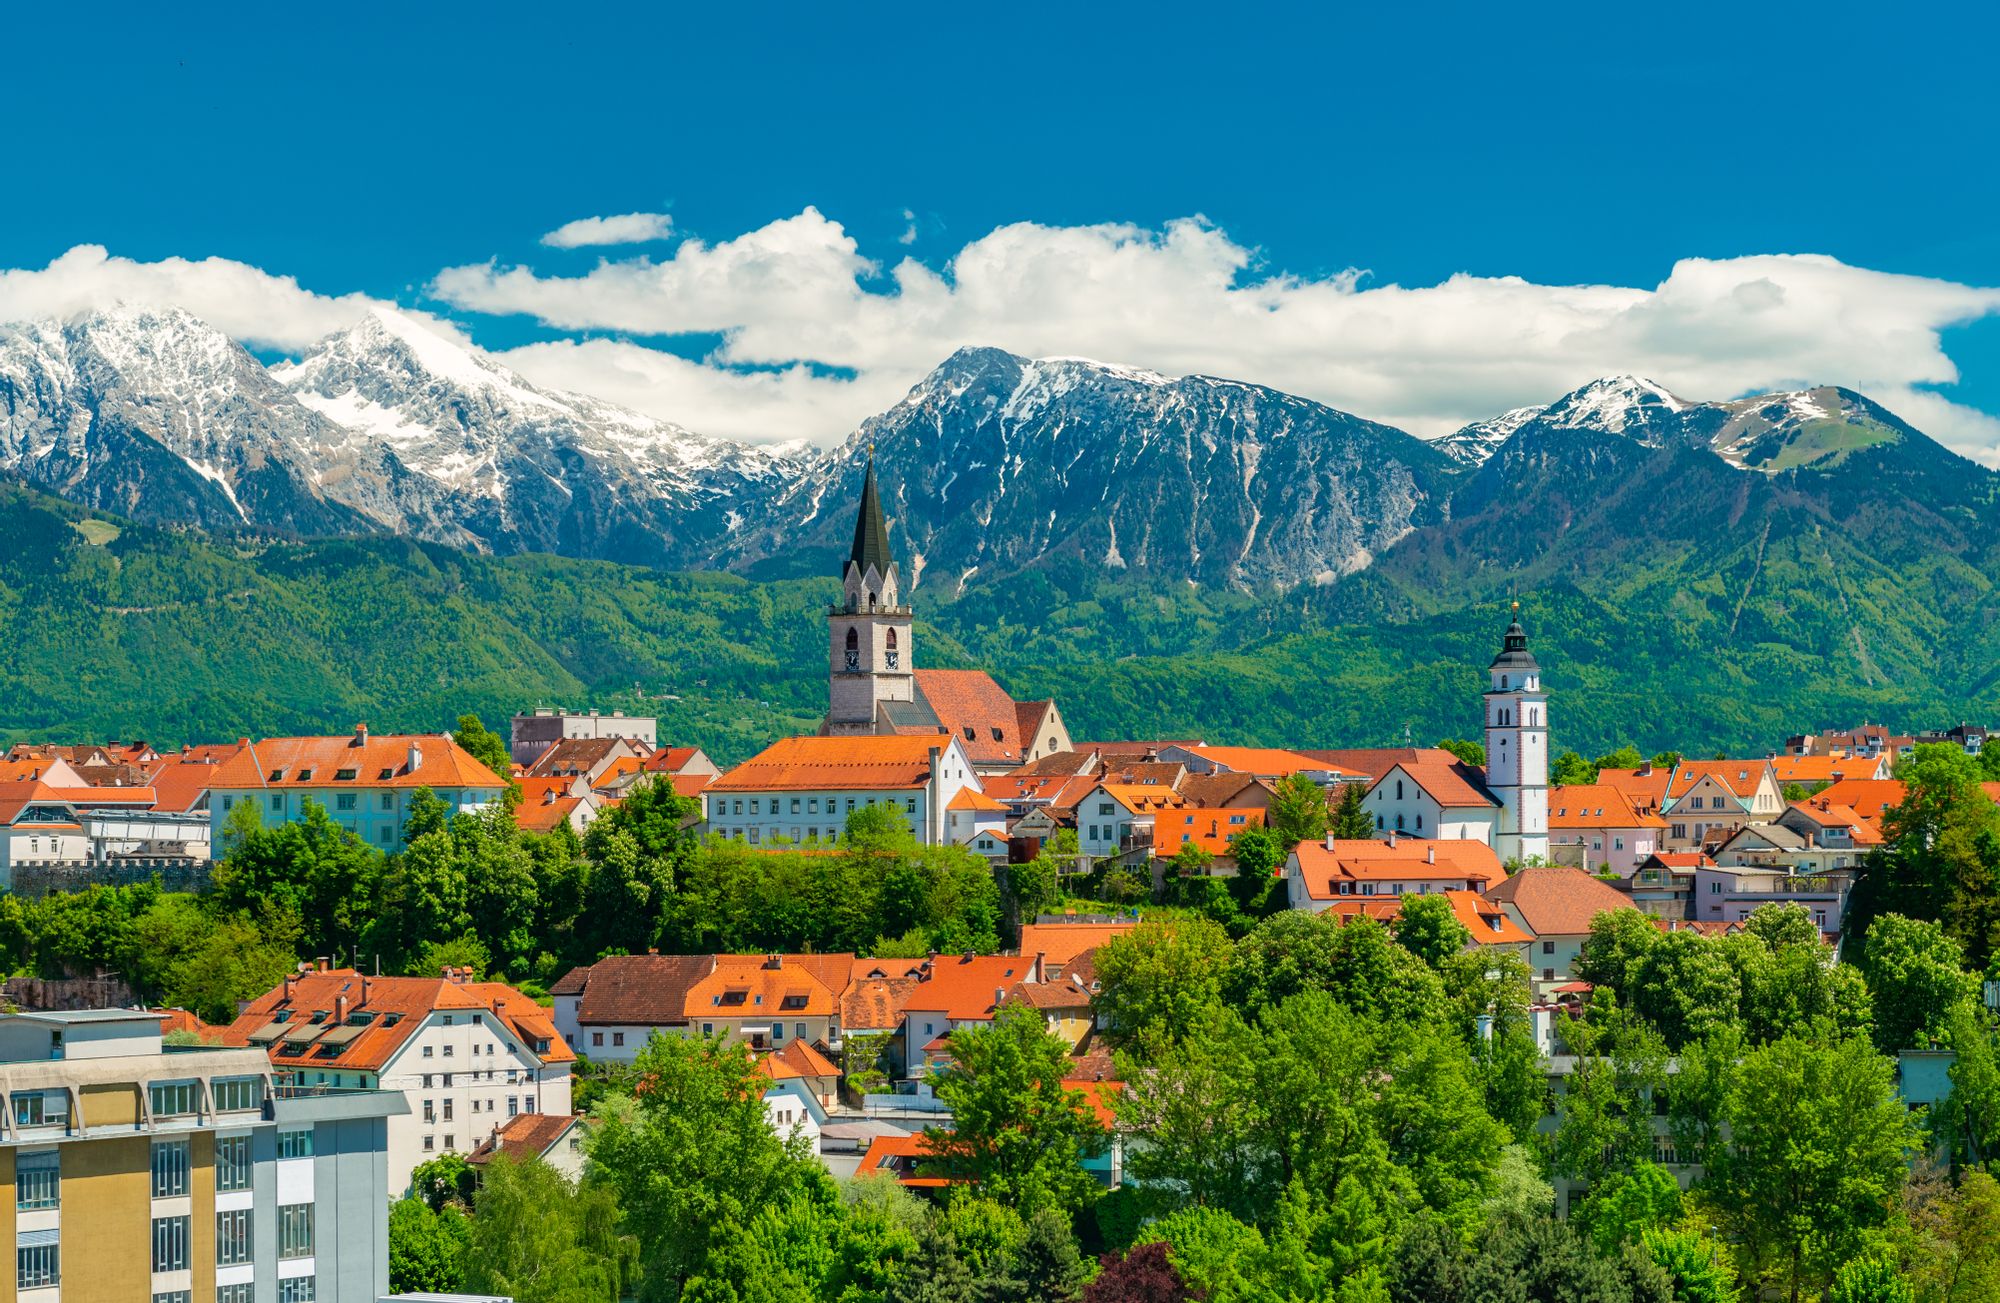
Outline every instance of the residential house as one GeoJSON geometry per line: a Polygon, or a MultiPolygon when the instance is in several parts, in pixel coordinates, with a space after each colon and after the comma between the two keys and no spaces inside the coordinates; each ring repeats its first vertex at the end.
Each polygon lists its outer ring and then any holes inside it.
{"type": "Polygon", "coordinates": [[[833,1047],[841,1044],[840,1002],[854,959],[852,954],[801,955],[768,954],[764,955],[715,955],[710,970],[688,988],[684,1003],[688,1027],[705,1037],[718,1035],[746,1041],[755,1051],[775,1047],[794,1039],[833,1047]]]}
{"type": "Polygon", "coordinates": [[[1617,789],[1636,812],[1644,815],[1658,815],[1666,800],[1668,787],[1672,777],[1672,768],[1646,762],[1633,769],[1604,768],[1599,771],[1597,783],[1617,789]]]}
{"type": "Polygon", "coordinates": [[[561,742],[571,740],[626,739],[635,744],[634,750],[650,754],[658,745],[657,718],[624,715],[617,710],[607,714],[594,709],[586,712],[566,712],[545,708],[537,708],[530,712],[515,715],[511,722],[510,757],[514,763],[532,769],[547,752],[561,742]]]}
{"type": "Polygon", "coordinates": [[[1157,860],[1173,859],[1188,844],[1193,843],[1210,859],[1210,874],[1233,876],[1236,871],[1234,842],[1247,829],[1264,827],[1266,807],[1193,809],[1184,807],[1161,810],[1155,815],[1153,826],[1153,854],[1157,860]]]}
{"type": "Polygon", "coordinates": [[[973,763],[959,739],[919,736],[820,736],[783,738],[709,784],[703,794],[709,830],[715,834],[764,845],[838,839],[848,816],[860,807],[885,804],[901,812],[919,841],[930,846],[949,843],[947,816],[951,801],[965,788],[981,789],[973,763]]]}
{"type": "Polygon", "coordinates": [[[516,781],[521,790],[521,799],[514,812],[515,825],[525,832],[548,833],[564,823],[580,836],[588,828],[603,807],[602,800],[590,787],[587,779],[580,774],[557,776],[525,776],[516,781]]]}
{"type": "MultiPolygon", "coordinates": [[[[1741,921],[1766,904],[1797,904],[1805,908],[1826,938],[1837,938],[1842,928],[1847,901],[1856,875],[1849,870],[1800,874],[1786,864],[1712,863],[1696,869],[1694,918],[1703,922],[1741,921]]],[[[1775,829],[1779,834],[1790,835],[1785,829],[1775,829]]]]}
{"type": "Polygon", "coordinates": [[[1713,859],[1701,852],[1657,852],[1640,865],[1632,875],[1613,884],[1628,895],[1636,908],[1661,920],[1683,920],[1693,918],[1696,870],[1713,866],[1713,859]]]}
{"type": "Polygon", "coordinates": [[[1079,848],[1084,855],[1095,857],[1116,855],[1150,846],[1156,817],[1163,811],[1179,808],[1183,803],[1170,786],[1102,783],[1083,797],[1077,811],[1079,848]]]}
{"type": "Polygon", "coordinates": [[[902,1038],[907,1057],[907,1075],[920,1079],[947,1049],[943,1039],[957,1027],[990,1023],[997,1008],[1016,985],[1037,983],[1044,980],[1040,955],[982,956],[969,952],[958,956],[933,956],[921,965],[917,983],[904,1002],[902,1038]]]}
{"type": "Polygon", "coordinates": [[[1020,1004],[1043,1016],[1049,1033],[1064,1041],[1068,1052],[1073,1053],[1091,1036],[1095,1028],[1093,992],[1088,985],[1074,978],[1053,978],[1042,982],[1018,984],[1008,991],[1002,1004],[1020,1004]]]}
{"type": "Polygon", "coordinates": [[[713,956],[650,954],[608,956],[592,964],[569,970],[551,989],[553,1023],[566,1042],[593,1061],[630,1063],[654,1033],[688,1035],[688,991],[713,968],[713,956]]]}
{"type": "Polygon", "coordinates": [[[1553,788],[1549,798],[1549,823],[1552,860],[1594,873],[1627,877],[1658,849],[1667,824],[1657,813],[1640,813],[1617,785],[1599,783],[1553,788]]]}
{"type": "Polygon", "coordinates": [[[1851,806],[1835,803],[1821,795],[1794,802],[1779,819],[1779,825],[1804,836],[1821,846],[1854,852],[1857,860],[1884,842],[1876,820],[1866,819],[1851,806]]]}
{"type": "Polygon", "coordinates": [[[249,1003],[221,1035],[225,1044],[262,1050],[279,1085],[302,1092],[324,1088],[400,1091],[410,1107],[388,1123],[387,1172],[391,1191],[405,1190],[415,1165],[444,1153],[469,1153],[508,1120],[524,1113],[571,1114],[571,1071],[576,1055],[555,1028],[547,1010],[507,984],[473,981],[466,970],[448,970],[439,978],[369,976],[352,969],[310,969],[299,972],[249,1003]]]}
{"type": "Polygon", "coordinates": [[[1356,781],[1362,776],[1311,755],[1279,748],[1172,744],[1157,752],[1157,760],[1184,765],[1191,776],[1230,774],[1272,782],[1301,773],[1322,788],[1341,782],[1356,781]]]}
{"type": "Polygon", "coordinates": [[[1783,867],[1795,873],[1809,874],[1855,869],[1866,853],[1851,845],[1832,847],[1821,845],[1811,829],[1802,830],[1782,822],[1748,825],[1730,834],[1714,847],[1713,858],[1723,866],[1750,866],[1783,867]]]}
{"type": "Polygon", "coordinates": [[[427,790],[453,812],[480,811],[503,796],[508,782],[457,745],[449,735],[371,735],[364,723],[351,736],[271,738],[252,744],[246,740],[216,766],[209,797],[212,843],[218,843],[236,806],[250,804],[265,825],[300,821],[310,801],[324,807],[334,822],[377,848],[388,850],[401,845],[412,799],[419,790],[427,790]]]}
{"type": "Polygon", "coordinates": [[[1007,851],[1008,805],[975,787],[968,786],[959,790],[947,804],[945,837],[951,844],[968,845],[977,841],[981,844],[971,848],[991,860],[997,855],[1003,864],[1007,851]]]}
{"type": "MultiPolygon", "coordinates": [[[[1485,954],[1512,953],[1527,961],[1535,938],[1501,906],[1472,890],[1447,890],[1430,894],[1444,896],[1469,935],[1468,947],[1485,954]]],[[[1400,918],[1403,906],[1410,894],[1399,896],[1350,896],[1334,900],[1323,913],[1342,922],[1355,917],[1368,917],[1393,929],[1400,918]]]]}
{"type": "Polygon", "coordinates": [[[1052,982],[1059,977],[1080,957],[1109,943],[1113,938],[1131,933],[1140,925],[1137,918],[1114,918],[1102,915],[1043,915],[1021,928],[1019,953],[1041,956],[1044,981],[1052,982]]]}
{"type": "Polygon", "coordinates": [[[1600,913],[1635,908],[1630,897],[1594,876],[1566,866],[1536,866],[1523,868],[1483,893],[1488,901],[1503,906],[1508,914],[1536,938],[1528,959],[1538,995],[1545,995],[1554,987],[1571,981],[1584,941],[1588,938],[1592,920],[1600,913]]]}
{"type": "Polygon", "coordinates": [[[1700,850],[1723,835],[1746,824],[1775,822],[1787,806],[1769,759],[1748,760],[1682,761],[1672,772],[1660,812],[1669,826],[1663,848],[1673,850],[1700,850]]]}
{"type": "Polygon", "coordinates": [[[1341,840],[1329,834],[1322,842],[1300,842],[1287,859],[1285,871],[1289,908],[1322,912],[1343,898],[1465,891],[1482,892],[1507,878],[1493,849],[1481,841],[1404,838],[1341,840]]]}
{"type": "Polygon", "coordinates": [[[1274,793],[1273,785],[1267,780],[1242,774],[1221,772],[1210,774],[1187,774],[1175,785],[1175,789],[1187,805],[1198,808],[1239,810],[1246,809],[1266,810],[1274,793]]]}
{"type": "Polygon", "coordinates": [[[1815,791],[1843,779],[1873,780],[1890,778],[1890,758],[1885,754],[1863,757],[1841,754],[1835,755],[1774,756],[1770,760],[1774,775],[1782,790],[1793,786],[1802,786],[1815,791]]]}
{"type": "Polygon", "coordinates": [[[527,769],[526,776],[541,778],[581,778],[588,787],[596,788],[613,769],[623,764],[629,772],[636,773],[642,760],[652,753],[624,736],[563,738],[548,746],[527,769]]]}
{"type": "Polygon", "coordinates": [[[401,1094],[363,1089],[307,1094],[275,1083],[264,1053],[249,1048],[164,1048],[159,1017],[136,1009],[0,1015],[0,1139],[5,1139],[16,1269],[5,1296],[22,1300],[315,1300],[319,1303],[372,1303],[388,1292],[388,1206],[397,1189],[384,1178],[388,1131],[408,1108],[401,1094]]]}
{"type": "Polygon", "coordinates": [[[585,1164],[583,1142],[588,1133],[589,1121],[585,1115],[523,1113],[505,1121],[466,1156],[466,1162],[480,1169],[497,1157],[503,1155],[517,1161],[540,1159],[573,1181],[582,1180],[585,1164]]]}

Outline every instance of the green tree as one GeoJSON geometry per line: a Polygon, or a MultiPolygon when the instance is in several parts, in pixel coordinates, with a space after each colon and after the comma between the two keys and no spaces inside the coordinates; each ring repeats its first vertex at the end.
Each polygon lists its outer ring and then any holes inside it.
{"type": "Polygon", "coordinates": [[[390,1205],[388,1224],[388,1252],[391,1290],[400,1293],[446,1293],[460,1291],[464,1277],[464,1258],[471,1232],[465,1215],[455,1207],[439,1213],[416,1197],[405,1197],[390,1205]]]}
{"type": "Polygon", "coordinates": [[[1611,988],[1623,1000],[1629,1000],[1642,962],[1663,937],[1651,917],[1641,910],[1605,910],[1591,919],[1590,932],[1581,949],[1576,967],[1577,976],[1599,988],[1611,988]]]}
{"type": "Polygon", "coordinates": [[[978,1282],[970,1268],[961,1256],[955,1239],[941,1216],[928,1219],[918,1240],[917,1252],[900,1276],[890,1299],[894,1303],[977,1303],[980,1297],[978,1282]]]}
{"type": "Polygon", "coordinates": [[[1635,746],[1628,743],[1597,757],[1590,762],[1594,771],[1601,771],[1606,769],[1619,770],[1631,770],[1639,768],[1646,763],[1644,758],[1635,746]]]}
{"type": "Polygon", "coordinates": [[[1124,1054],[1119,1059],[1119,1073],[1128,1086],[1113,1101],[1121,1124],[1147,1140],[1128,1149],[1125,1159],[1128,1183],[1150,1210],[1211,1206],[1250,1220],[1261,1214],[1258,1182],[1268,1150],[1263,1115],[1250,1073],[1257,1037],[1233,1011],[1216,1002],[1200,1010],[1194,1022],[1144,1055],[1124,1054]]]}
{"type": "Polygon", "coordinates": [[[1978,979],[1962,968],[1963,950],[1939,925],[1889,914],[1877,918],[1869,929],[1859,965],[1874,1000],[1877,1044],[1886,1052],[1912,1047],[1943,1034],[1947,1014],[1957,1004],[1978,997],[1978,979]]]}
{"type": "Polygon", "coordinates": [[[1864,935],[1872,931],[1876,915],[1890,913],[1941,923],[1946,933],[1963,948],[1974,968],[1984,968],[2000,936],[2000,812],[1980,785],[1984,775],[1980,763],[1952,744],[1922,744],[1896,765],[1896,777],[1905,784],[1904,800],[1884,812],[1881,823],[1886,845],[1857,884],[1848,930],[1864,935]]]}
{"type": "Polygon", "coordinates": [[[1741,1292],[1725,1248],[1697,1231],[1672,1229],[1645,1231],[1642,1241],[1646,1254],[1671,1277],[1674,1303],[1739,1303],[1741,1292]]]}
{"type": "Polygon", "coordinates": [[[579,1187],[540,1159],[518,1160],[501,1153],[486,1164],[463,1260],[466,1290],[511,1295],[520,1303],[616,1303],[623,1292],[622,1266],[627,1256],[617,1236],[618,1208],[609,1190],[589,1186],[579,1187]]]}
{"type": "Polygon", "coordinates": [[[1597,770],[1574,750],[1566,750],[1557,756],[1551,768],[1550,781],[1554,787],[1563,787],[1590,784],[1597,780],[1597,770]]]}
{"type": "Polygon", "coordinates": [[[1447,738],[1437,742],[1437,748],[1448,752],[1464,763],[1473,767],[1482,768],[1486,765],[1486,750],[1483,744],[1475,740],[1447,738]]]}
{"type": "Polygon", "coordinates": [[[512,771],[512,762],[507,740],[497,733],[487,728],[476,714],[467,713],[459,715],[453,737],[457,745],[502,778],[508,778],[512,771]]]}
{"type": "Polygon", "coordinates": [[[1326,915],[1289,910],[1263,921],[1237,944],[1235,954],[1223,976],[1223,990],[1234,1005],[1251,1013],[1280,1004],[1293,994],[1316,990],[1328,992],[1359,1011],[1415,1022],[1444,1016],[1446,1004],[1443,982],[1421,959],[1393,942],[1387,929],[1365,915],[1343,924],[1326,915]]]}
{"type": "Polygon", "coordinates": [[[1754,1270],[1796,1302],[1829,1283],[1836,1267],[1862,1249],[1867,1234],[1885,1223],[1907,1176],[1906,1161],[1918,1138],[1914,1124],[1895,1091],[1893,1065],[1859,1038],[1827,1044],[1796,1035],[1746,1053],[1737,1069],[1728,1102],[1729,1144],[1714,1146],[1704,1186],[1707,1197],[1726,1222],[1754,1270]]]}
{"type": "Polygon", "coordinates": [[[1332,818],[1331,831],[1338,840],[1362,840],[1373,836],[1375,830],[1373,820],[1365,808],[1367,784],[1359,782],[1344,782],[1341,786],[1340,800],[1332,818]]]}
{"type": "Polygon", "coordinates": [[[412,1171],[407,1195],[419,1200],[434,1213],[452,1205],[468,1210],[472,1205],[474,1192],[477,1186],[477,1175],[461,1154],[447,1153],[420,1163],[412,1171]]]}
{"type": "Polygon", "coordinates": [[[1630,978],[1629,1002],[1636,1012],[1662,1033],[1670,1049],[1676,1050],[1721,1028],[1739,1024],[1742,993],[1738,975],[1718,946],[1698,933],[1683,931],[1662,935],[1640,960],[1630,978]]]}
{"type": "Polygon", "coordinates": [[[1827,1303],[1914,1303],[1915,1295],[1898,1265],[1880,1258],[1869,1256],[1856,1259],[1844,1264],[1836,1274],[1831,1288],[1826,1295],[1827,1303]]]}
{"type": "Polygon", "coordinates": [[[1978,1006],[1968,1001],[1953,1007],[1945,1019],[1945,1041],[1953,1053],[1953,1061],[1948,1071],[1953,1090],[1937,1111],[1931,1128],[1934,1136],[1949,1147],[1954,1163],[1967,1166],[1987,1164],[2000,1150],[2000,1047],[1996,1047],[1993,1024],[1978,1006]]]}
{"type": "Polygon", "coordinates": [[[1061,892],[1058,864],[1048,856],[1039,856],[1028,863],[1008,866],[1009,881],[1018,910],[1019,918],[1025,923],[1050,910],[1060,898],[1061,892]]]}
{"type": "Polygon", "coordinates": [[[1101,1153],[1109,1139],[1081,1092],[1064,1085],[1069,1068],[1068,1044],[1047,1031],[1042,1016],[1030,1007],[1012,1004],[1001,1007],[989,1025],[963,1025],[950,1034],[951,1064],[933,1076],[935,1093],[951,1109],[953,1127],[925,1131],[937,1172],[972,1178],[982,1195],[1014,1208],[1055,1207],[1073,1212],[1089,1200],[1096,1182],[1081,1166],[1081,1159],[1101,1153]]]}
{"type": "Polygon", "coordinates": [[[1171,922],[1148,922],[1111,940],[1097,952],[1095,967],[1100,988],[1093,1003],[1098,1017],[1112,1039],[1120,1043],[1135,1043],[1150,1037],[1169,1042],[1199,1019],[1204,1009],[1220,1000],[1222,970],[1233,949],[1225,931],[1209,920],[1184,920],[1171,922]]]}
{"type": "Polygon", "coordinates": [[[1301,842],[1323,839],[1329,826],[1326,792],[1304,774],[1290,774],[1277,781],[1266,812],[1266,825],[1287,853],[1301,842]]]}
{"type": "Polygon", "coordinates": [[[1471,933],[1459,919],[1449,899],[1443,894],[1404,896],[1394,928],[1395,941],[1435,970],[1442,969],[1450,958],[1463,952],[1471,942],[1471,933]]]}
{"type": "Polygon", "coordinates": [[[1232,844],[1239,879],[1247,881],[1261,881],[1270,879],[1286,859],[1286,852],[1272,833],[1261,826],[1250,826],[1239,833],[1232,844]]]}
{"type": "Polygon", "coordinates": [[[1681,1191],[1676,1179],[1664,1168],[1646,1159],[1635,1163],[1630,1172],[1613,1173],[1591,1191],[1572,1217],[1591,1237],[1601,1253],[1616,1254],[1622,1245],[1640,1242],[1646,1233],[1669,1226],[1680,1215],[1681,1191]]]}

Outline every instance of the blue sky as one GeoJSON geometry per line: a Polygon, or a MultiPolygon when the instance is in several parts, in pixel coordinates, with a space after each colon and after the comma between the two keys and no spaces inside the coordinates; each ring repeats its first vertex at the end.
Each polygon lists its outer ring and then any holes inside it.
{"type": "MultiPolygon", "coordinates": [[[[0,268],[40,269],[81,243],[123,260],[228,259],[326,297],[362,295],[433,314],[494,351],[594,337],[699,360],[734,377],[807,365],[794,393],[741,400],[771,434],[821,437],[904,381],[919,348],[854,337],[817,355],[806,328],[716,354],[742,317],[752,337],[790,282],[781,250],[725,305],[680,311],[687,287],[655,286],[657,312],[547,305],[607,287],[573,283],[607,258],[637,276],[690,235],[712,248],[813,210],[855,248],[863,308],[898,292],[892,268],[910,256],[949,279],[963,250],[1013,222],[1056,231],[1120,224],[1151,238],[1198,214],[1239,260],[1236,284],[1319,284],[1436,286],[1454,275],[1654,290],[1682,260],[1819,253],[1852,268],[1981,289],[2000,286],[2000,82],[1989,65],[2000,29],[1989,6],[1892,15],[1872,6],[1366,6],[794,6],[611,9],[505,5],[269,7],[198,19],[154,5],[78,20],[42,8],[13,18],[12,45],[44,56],[9,61],[12,144],[0,217],[0,268]],[[674,237],[648,245],[550,249],[538,237],[580,217],[665,213],[674,237]],[[533,269],[534,286],[440,288],[440,272],[489,264],[533,269]],[[806,389],[877,375],[846,396],[806,389]]],[[[1890,347],[1865,333],[1815,351],[1774,344],[1763,368],[1733,367],[1650,330],[1628,369],[1683,367],[1675,382],[1719,386],[1827,379],[1950,398],[1963,412],[1930,409],[1964,447],[2000,433],[1976,419],[2000,411],[2000,325],[1975,293],[1929,303],[1903,326],[1937,338],[1962,379],[1944,388],[1915,351],[1892,367],[1867,364],[1890,347]]],[[[1520,385],[1470,380],[1435,403],[1349,377],[1313,394],[1374,415],[1435,427],[1494,402],[1554,398],[1565,331],[1544,332],[1520,385]]],[[[1052,302],[1045,323],[956,309],[951,330],[999,332],[1002,346],[1082,352],[1164,369],[1206,369],[1200,347],[1079,318],[1065,347],[1066,308],[1052,302]]],[[[715,419],[735,398],[547,348],[516,358],[525,374],[637,401],[649,383],[715,419]]],[[[1311,352],[1348,336],[1305,332],[1291,361],[1243,378],[1310,390],[1311,352]]],[[[1293,340],[1257,336],[1213,358],[1239,371],[1289,351],[1293,340]]],[[[1824,290],[1864,318],[1902,291],[1841,282],[1824,290]]],[[[1424,362],[1427,385],[1446,367],[1499,370],[1511,362],[1447,349],[1424,362]]],[[[266,350],[288,351],[290,333],[224,326],[266,350]]],[[[1613,344],[1578,349],[1592,369],[1618,362],[1613,344]]]]}

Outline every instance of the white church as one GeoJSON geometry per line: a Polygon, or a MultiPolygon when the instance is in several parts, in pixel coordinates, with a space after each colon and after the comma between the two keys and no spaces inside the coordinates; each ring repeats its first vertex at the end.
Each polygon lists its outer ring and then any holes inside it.
{"type": "Polygon", "coordinates": [[[1549,761],[1547,699],[1517,609],[1489,671],[1489,685],[1483,695],[1486,766],[1473,766],[1440,749],[1412,749],[1385,754],[1397,756],[1370,787],[1364,802],[1379,835],[1474,840],[1489,844],[1504,863],[1548,860],[1549,761]]]}

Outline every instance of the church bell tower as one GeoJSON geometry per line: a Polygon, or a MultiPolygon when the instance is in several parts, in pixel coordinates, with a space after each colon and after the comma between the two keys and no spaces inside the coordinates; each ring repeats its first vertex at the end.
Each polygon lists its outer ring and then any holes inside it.
{"type": "Polygon", "coordinates": [[[842,602],[829,610],[830,642],[829,710],[820,732],[827,735],[868,735],[880,731],[881,705],[888,702],[911,702],[914,698],[912,614],[901,598],[899,569],[891,553],[887,524],[883,514],[871,446],[851,551],[844,570],[842,602]]]}
{"type": "Polygon", "coordinates": [[[1549,769],[1547,699],[1541,687],[1538,664],[1529,649],[1515,602],[1513,620],[1505,631],[1502,649],[1489,666],[1489,689],[1484,693],[1487,788],[1501,804],[1500,825],[1493,849],[1503,862],[1539,859],[1546,862],[1549,852],[1548,823],[1548,777],[1549,769]]]}

